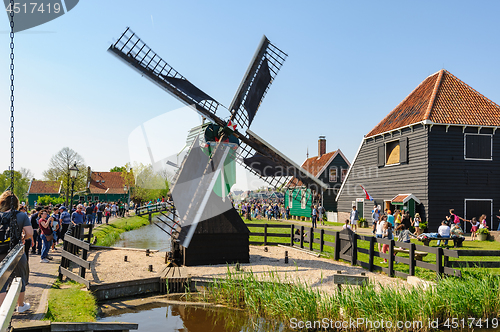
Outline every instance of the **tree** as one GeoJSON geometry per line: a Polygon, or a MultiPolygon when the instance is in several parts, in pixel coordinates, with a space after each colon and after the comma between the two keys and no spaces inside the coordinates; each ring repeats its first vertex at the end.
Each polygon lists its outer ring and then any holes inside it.
{"type": "MultiPolygon", "coordinates": [[[[27,198],[27,192],[29,188],[30,181],[33,175],[29,169],[21,168],[20,171],[14,171],[14,194],[18,197],[20,201],[25,201],[27,198]]],[[[2,192],[6,190],[10,187],[11,183],[11,174],[10,170],[6,170],[0,174],[0,189],[2,192]]]]}
{"type": "Polygon", "coordinates": [[[140,203],[156,199],[162,196],[167,196],[169,189],[168,175],[165,170],[155,171],[151,165],[145,165],[137,163],[131,169],[128,164],[122,167],[125,171],[122,171],[122,176],[126,185],[130,188],[132,188],[131,195],[131,200],[137,203],[140,203]]]}
{"type": "Polygon", "coordinates": [[[49,164],[49,169],[43,172],[43,175],[46,180],[59,181],[63,180],[63,187],[62,189],[65,195],[66,206],[68,206],[68,201],[69,199],[72,181],[70,177],[70,173],[69,169],[76,163],[77,167],[79,170],[77,178],[75,179],[74,188],[75,192],[85,190],[87,181],[87,173],[83,158],[76,152],[68,147],[65,147],[51,157],[49,164]]]}
{"type": "Polygon", "coordinates": [[[117,166],[113,167],[111,170],[110,168],[110,172],[122,172],[126,171],[126,166],[118,167],[120,166],[117,166]]]}

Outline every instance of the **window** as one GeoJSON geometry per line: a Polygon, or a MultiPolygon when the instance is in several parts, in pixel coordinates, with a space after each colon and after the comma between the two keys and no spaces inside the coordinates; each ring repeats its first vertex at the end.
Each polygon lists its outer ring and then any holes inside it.
{"type": "Polygon", "coordinates": [[[341,182],[344,182],[345,178],[346,178],[348,170],[346,169],[342,169],[341,172],[341,182]]]}
{"type": "Polygon", "coordinates": [[[492,160],[492,135],[478,134],[464,134],[464,159],[481,160],[492,160]]]}
{"type": "Polygon", "coordinates": [[[388,142],[377,147],[377,163],[379,167],[402,164],[403,163],[408,163],[408,138],[406,137],[401,138],[401,139],[388,142]]]}
{"type": "Polygon", "coordinates": [[[94,201],[98,201],[99,200],[99,196],[94,196],[94,201]]]}
{"type": "Polygon", "coordinates": [[[392,142],[388,142],[386,145],[386,154],[385,159],[386,157],[386,163],[384,164],[388,165],[399,164],[400,160],[400,146],[399,141],[394,141],[392,142]]]}
{"type": "Polygon", "coordinates": [[[301,209],[305,209],[306,208],[307,198],[307,194],[303,189],[301,192],[301,209]]]}
{"type": "Polygon", "coordinates": [[[329,182],[337,182],[337,168],[335,167],[333,167],[329,169],[329,182]]]}
{"type": "Polygon", "coordinates": [[[289,208],[292,209],[293,205],[293,191],[289,190],[288,195],[289,208]]]}

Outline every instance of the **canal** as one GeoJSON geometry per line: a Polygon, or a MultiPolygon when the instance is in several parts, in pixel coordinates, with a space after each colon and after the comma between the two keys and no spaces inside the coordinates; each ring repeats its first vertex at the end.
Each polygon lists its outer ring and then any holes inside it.
{"type": "Polygon", "coordinates": [[[116,247],[122,247],[146,249],[157,250],[165,252],[170,250],[170,228],[162,223],[161,222],[157,222],[161,229],[156,225],[152,224],[130,231],[122,233],[118,242],[113,245],[116,247]]]}

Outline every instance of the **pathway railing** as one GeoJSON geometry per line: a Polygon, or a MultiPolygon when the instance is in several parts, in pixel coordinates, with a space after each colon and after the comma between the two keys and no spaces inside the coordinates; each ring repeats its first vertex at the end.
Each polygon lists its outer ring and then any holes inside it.
{"type": "Polygon", "coordinates": [[[93,224],[88,224],[86,225],[78,225],[72,229],[70,233],[65,234],[64,238],[61,262],[59,269],[59,279],[62,280],[63,276],[65,276],[70,279],[85,285],[88,288],[90,288],[90,281],[85,279],[86,270],[90,270],[90,262],[87,262],[88,254],[91,248],[90,241],[92,237],[93,224]],[[69,270],[70,265],[71,263],[76,264],[79,269],[79,273],[76,274],[69,270]],[[85,229],[89,230],[85,235],[85,229]],[[84,241],[85,238],[87,242],[84,241]]]}
{"type": "MultiPolygon", "coordinates": [[[[0,308],[0,332],[8,331],[13,313],[15,309],[22,285],[22,281],[21,278],[15,278],[12,282],[4,300],[0,308]]],[[[24,245],[19,242],[0,263],[0,289],[4,286],[10,276],[16,267],[24,252],[24,245]]]]}
{"type": "Polygon", "coordinates": [[[170,203],[164,202],[160,202],[155,204],[149,205],[140,206],[135,209],[136,216],[140,216],[148,214],[150,215],[153,213],[155,213],[169,210],[171,207],[170,203]]]}

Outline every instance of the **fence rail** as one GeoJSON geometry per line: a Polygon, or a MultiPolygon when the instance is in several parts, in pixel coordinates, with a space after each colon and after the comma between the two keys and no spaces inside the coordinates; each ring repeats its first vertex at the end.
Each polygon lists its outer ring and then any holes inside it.
{"type": "Polygon", "coordinates": [[[251,241],[250,244],[259,245],[273,245],[277,244],[295,246],[312,251],[321,253],[327,251],[333,254],[335,260],[344,260],[349,262],[353,265],[359,265],[371,271],[382,271],[392,277],[396,276],[405,278],[409,276],[414,276],[417,267],[435,272],[438,278],[444,275],[461,276],[461,271],[453,268],[467,266],[494,267],[500,267],[500,261],[494,262],[470,262],[450,260],[450,258],[457,259],[464,256],[500,256],[500,251],[478,250],[474,251],[460,250],[453,250],[437,247],[432,247],[410,243],[397,242],[391,240],[359,235],[350,230],[336,231],[293,225],[247,223],[247,227],[263,228],[250,233],[250,236],[262,236],[264,241],[251,241]],[[376,265],[375,256],[387,260],[387,266],[376,265]],[[394,268],[395,264],[400,264],[408,266],[408,272],[399,271],[394,268]],[[419,259],[429,254],[435,255],[435,261],[423,261],[419,259]],[[375,249],[376,244],[387,245],[386,253],[379,251],[375,249]],[[288,239],[282,242],[269,241],[269,237],[288,239]],[[334,238],[333,242],[325,240],[325,236],[330,236],[334,238]],[[408,257],[396,256],[400,252],[406,253],[408,257]],[[358,258],[359,255],[366,255],[369,257],[358,258]],[[281,232],[276,232],[275,229],[285,229],[281,232]]]}
{"type": "Polygon", "coordinates": [[[87,262],[88,254],[91,247],[90,243],[92,236],[93,224],[86,225],[78,225],[70,230],[71,231],[64,236],[63,250],[61,254],[61,263],[59,267],[59,280],[64,276],[70,279],[83,284],[88,288],[90,288],[90,281],[85,279],[86,270],[90,270],[90,262],[87,262]],[[68,269],[72,261],[75,264],[79,267],[79,274],[74,273],[68,269]],[[89,229],[87,233],[85,233],[85,229],[89,229]],[[85,238],[87,242],[83,241],[85,238]]]}

